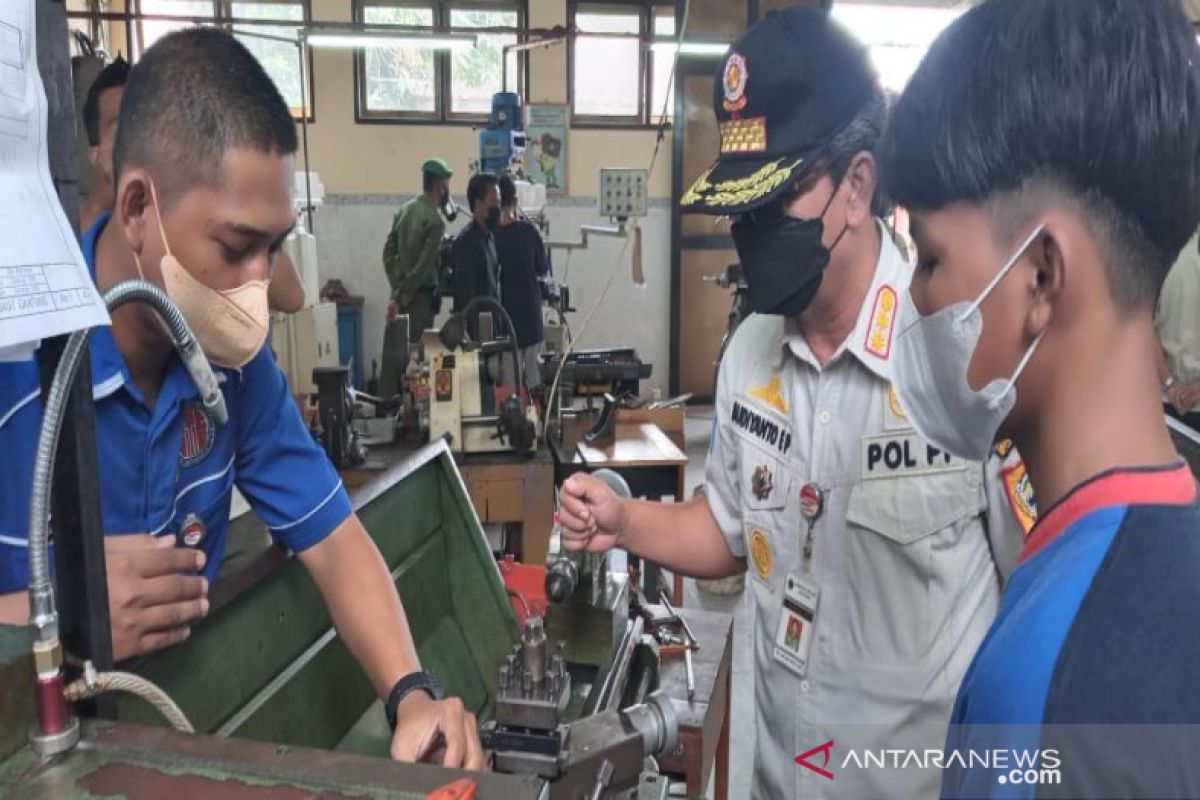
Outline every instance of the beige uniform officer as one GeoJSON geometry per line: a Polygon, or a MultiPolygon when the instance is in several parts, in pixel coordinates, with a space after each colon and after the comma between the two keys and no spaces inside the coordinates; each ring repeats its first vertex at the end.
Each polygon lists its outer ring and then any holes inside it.
{"type": "Polygon", "coordinates": [[[720,156],[680,199],[683,210],[729,217],[753,315],[742,324],[721,362],[705,497],[674,505],[619,500],[595,480],[577,474],[563,483],[559,513],[565,546],[596,551],[616,546],[694,578],[746,573],[753,603],[756,725],[754,792],[756,798],[936,798],[940,774],[934,762],[878,766],[883,751],[940,749],[958,684],[998,606],[1001,583],[1021,547],[1021,522],[1031,524],[1034,510],[1018,456],[1010,447],[984,465],[964,462],[927,445],[914,431],[890,387],[898,305],[911,273],[879,220],[873,152],[883,126],[885,101],[862,47],[818,10],[794,7],[769,14],[730,47],[714,86],[714,108],[721,137],[720,156]]]}
{"type": "MultiPolygon", "coordinates": [[[[1001,578],[1014,562],[1022,539],[1002,471],[1022,468],[994,456],[986,467],[952,457],[926,444],[912,429],[890,386],[890,356],[899,293],[906,290],[911,269],[884,233],[874,279],[854,329],[839,352],[821,368],[792,320],[754,314],[740,327],[722,363],[714,431],[706,471],[708,504],[734,555],[748,558],[749,590],[754,601],[755,701],[757,724],[756,797],[937,797],[939,776],[937,768],[863,769],[841,765],[850,751],[940,747],[961,678],[997,609],[1001,578]],[[830,780],[793,759],[831,740],[830,780]],[[803,489],[820,494],[822,507],[812,524],[811,557],[803,556],[810,526],[801,506],[803,489]]],[[[1023,482],[1023,472],[1009,479],[1015,489],[1023,482]]],[[[807,761],[823,767],[823,753],[807,761]]]]}

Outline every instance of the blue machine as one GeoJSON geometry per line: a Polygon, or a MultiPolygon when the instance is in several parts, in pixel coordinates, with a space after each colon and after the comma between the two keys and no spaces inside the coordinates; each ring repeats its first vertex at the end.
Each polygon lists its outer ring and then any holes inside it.
{"type": "Polygon", "coordinates": [[[491,113],[487,129],[479,132],[480,170],[487,172],[498,173],[508,170],[514,161],[524,152],[526,139],[523,129],[520,95],[510,92],[498,92],[493,96],[491,113]]]}

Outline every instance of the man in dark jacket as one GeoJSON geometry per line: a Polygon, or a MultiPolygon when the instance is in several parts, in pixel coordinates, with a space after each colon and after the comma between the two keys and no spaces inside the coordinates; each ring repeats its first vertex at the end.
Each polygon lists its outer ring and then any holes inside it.
{"type": "MultiPolygon", "coordinates": [[[[489,173],[480,173],[470,179],[467,191],[472,220],[456,237],[451,250],[454,291],[454,310],[459,313],[476,297],[487,296],[500,301],[499,278],[500,268],[493,234],[500,222],[500,203],[496,177],[489,173]]],[[[479,341],[478,314],[489,309],[483,308],[474,310],[466,321],[467,329],[472,339],[479,341]]],[[[493,312],[494,331],[498,336],[505,329],[502,322],[493,312]]]]}
{"type": "MultiPolygon", "coordinates": [[[[498,179],[501,208],[500,226],[495,235],[495,243],[500,265],[500,288],[504,306],[512,320],[516,342],[520,350],[524,381],[526,388],[535,388],[540,382],[538,375],[538,358],[544,349],[544,333],[542,313],[540,279],[546,276],[549,270],[546,248],[537,227],[520,213],[517,202],[515,184],[510,176],[504,175],[498,179]]],[[[505,370],[512,370],[507,361],[502,361],[505,370]]]]}

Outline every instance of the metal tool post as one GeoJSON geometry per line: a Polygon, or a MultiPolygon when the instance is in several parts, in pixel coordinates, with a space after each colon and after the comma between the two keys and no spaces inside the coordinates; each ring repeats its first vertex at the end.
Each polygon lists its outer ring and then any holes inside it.
{"type": "Polygon", "coordinates": [[[629,681],[634,647],[641,637],[641,619],[629,625],[628,647],[622,648],[599,689],[593,690],[597,697],[583,717],[567,723],[564,716],[572,687],[562,642],[552,649],[546,638],[542,617],[527,617],[520,640],[499,670],[495,725],[485,736],[485,745],[494,752],[495,766],[499,772],[534,774],[551,781],[549,800],[626,796],[641,780],[646,758],[672,751],[677,743],[679,722],[671,700],[658,691],[627,708],[622,708],[621,698],[629,681]]]}

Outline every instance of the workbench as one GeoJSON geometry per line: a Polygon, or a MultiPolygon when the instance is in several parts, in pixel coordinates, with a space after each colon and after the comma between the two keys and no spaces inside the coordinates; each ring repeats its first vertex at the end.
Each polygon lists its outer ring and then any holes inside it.
{"type": "Polygon", "coordinates": [[[564,419],[562,441],[557,441],[551,436],[550,449],[555,459],[555,480],[558,485],[572,474],[606,468],[619,473],[627,481],[634,496],[657,500],[672,496],[677,501],[683,501],[687,460],[687,454],[657,425],[647,422],[615,422],[612,442],[591,444],[585,441],[583,435],[590,426],[591,420],[588,416],[564,419]]]}

